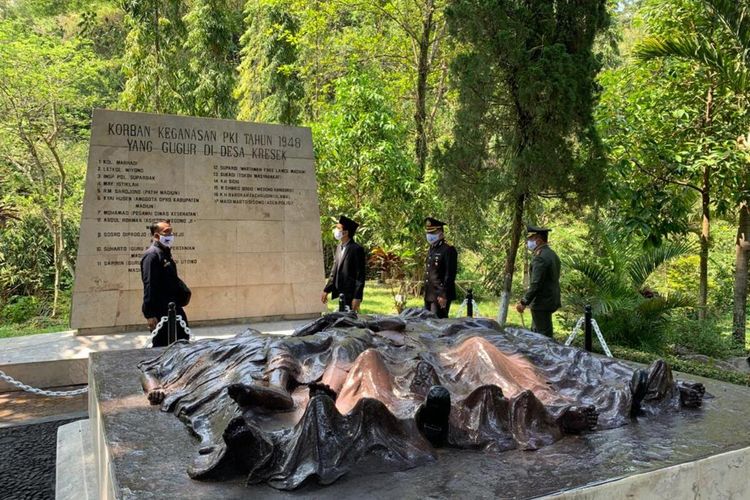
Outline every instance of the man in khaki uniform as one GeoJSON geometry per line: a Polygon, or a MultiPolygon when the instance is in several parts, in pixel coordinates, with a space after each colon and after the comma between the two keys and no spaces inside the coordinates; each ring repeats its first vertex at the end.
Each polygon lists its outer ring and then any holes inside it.
{"type": "Polygon", "coordinates": [[[561,307],[560,288],[559,279],[561,266],[559,256],[548,246],[548,237],[549,229],[532,226],[527,226],[527,248],[533,253],[533,259],[530,266],[530,280],[529,287],[526,293],[516,306],[518,312],[523,313],[526,307],[530,307],[532,318],[532,330],[552,338],[553,334],[552,314],[561,307]]]}

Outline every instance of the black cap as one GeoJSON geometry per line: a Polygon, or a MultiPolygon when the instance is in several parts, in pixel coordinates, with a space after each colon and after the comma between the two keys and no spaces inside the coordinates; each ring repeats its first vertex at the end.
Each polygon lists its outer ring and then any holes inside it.
{"type": "Polygon", "coordinates": [[[354,234],[359,226],[359,224],[346,216],[342,214],[339,218],[338,223],[342,225],[344,229],[348,231],[350,236],[354,235],[354,234]]]}
{"type": "Polygon", "coordinates": [[[551,229],[545,228],[529,225],[527,225],[527,238],[534,235],[539,235],[546,239],[551,229]]]}
{"type": "Polygon", "coordinates": [[[442,230],[446,224],[443,222],[436,219],[432,217],[426,217],[425,220],[425,228],[426,232],[436,232],[442,230]]]}

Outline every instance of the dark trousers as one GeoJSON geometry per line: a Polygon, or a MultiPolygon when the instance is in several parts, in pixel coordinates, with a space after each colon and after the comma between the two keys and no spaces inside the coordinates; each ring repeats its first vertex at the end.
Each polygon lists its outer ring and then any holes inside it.
{"type": "Polygon", "coordinates": [[[438,301],[429,301],[425,300],[425,309],[432,312],[436,314],[437,318],[448,318],[449,311],[451,304],[451,300],[447,301],[445,308],[440,308],[438,301]]]}
{"type": "MultiPolygon", "coordinates": [[[[189,336],[182,327],[179,322],[176,322],[176,340],[174,336],[170,339],[169,336],[168,324],[166,321],[161,327],[156,335],[153,339],[152,347],[163,347],[169,345],[177,340],[189,340],[189,336]]],[[[177,306],[176,311],[176,315],[181,316],[185,324],[189,326],[188,320],[185,312],[183,308],[177,306]]],[[[165,312],[156,318],[160,321],[162,316],[168,316],[168,311],[163,311],[165,312]]]]}
{"type": "Polygon", "coordinates": [[[534,332],[540,333],[550,338],[553,338],[553,326],[552,317],[553,311],[544,311],[531,309],[532,321],[531,328],[534,332]]]}
{"type": "MultiPolygon", "coordinates": [[[[352,304],[353,300],[353,294],[350,294],[344,293],[344,300],[345,306],[349,307],[351,309],[352,304]]],[[[335,306],[335,310],[338,311],[339,307],[339,295],[333,295],[332,293],[332,298],[334,302],[335,306]]]]}

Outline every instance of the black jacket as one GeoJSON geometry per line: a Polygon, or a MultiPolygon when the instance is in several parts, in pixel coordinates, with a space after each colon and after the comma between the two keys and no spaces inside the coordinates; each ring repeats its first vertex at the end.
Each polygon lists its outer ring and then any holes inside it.
{"type": "Polygon", "coordinates": [[[438,297],[444,297],[448,300],[453,300],[456,298],[455,281],[457,270],[457,252],[455,248],[447,243],[443,240],[440,240],[431,246],[428,253],[425,269],[424,300],[430,302],[435,302],[438,297]]]}
{"type": "Polygon", "coordinates": [[[365,252],[363,247],[358,244],[352,239],[344,246],[343,257],[341,257],[342,253],[342,245],[340,244],[336,247],[333,264],[328,281],[324,289],[324,292],[333,294],[334,299],[343,293],[347,301],[354,299],[362,300],[365,282],[366,266],[365,252]]]}
{"type": "Polygon", "coordinates": [[[559,257],[547,244],[535,251],[531,264],[529,288],[521,301],[522,304],[527,305],[533,310],[554,312],[561,307],[561,297],[559,280],[561,265],[559,257]]]}
{"type": "Polygon", "coordinates": [[[177,267],[172,257],[170,249],[158,242],[154,242],[145,252],[140,263],[142,280],[144,287],[142,310],[145,318],[160,317],[167,315],[169,302],[175,302],[179,307],[179,298],[180,288],[177,267]]]}

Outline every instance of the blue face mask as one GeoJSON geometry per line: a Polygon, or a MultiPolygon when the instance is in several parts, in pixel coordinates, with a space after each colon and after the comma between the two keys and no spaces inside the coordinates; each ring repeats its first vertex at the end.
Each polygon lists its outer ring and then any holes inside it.
{"type": "Polygon", "coordinates": [[[426,237],[427,241],[431,244],[433,244],[439,240],[441,236],[437,233],[426,233],[426,237]]]}
{"type": "Polygon", "coordinates": [[[527,248],[531,251],[535,250],[537,246],[537,244],[536,240],[527,240],[527,248]]]}

